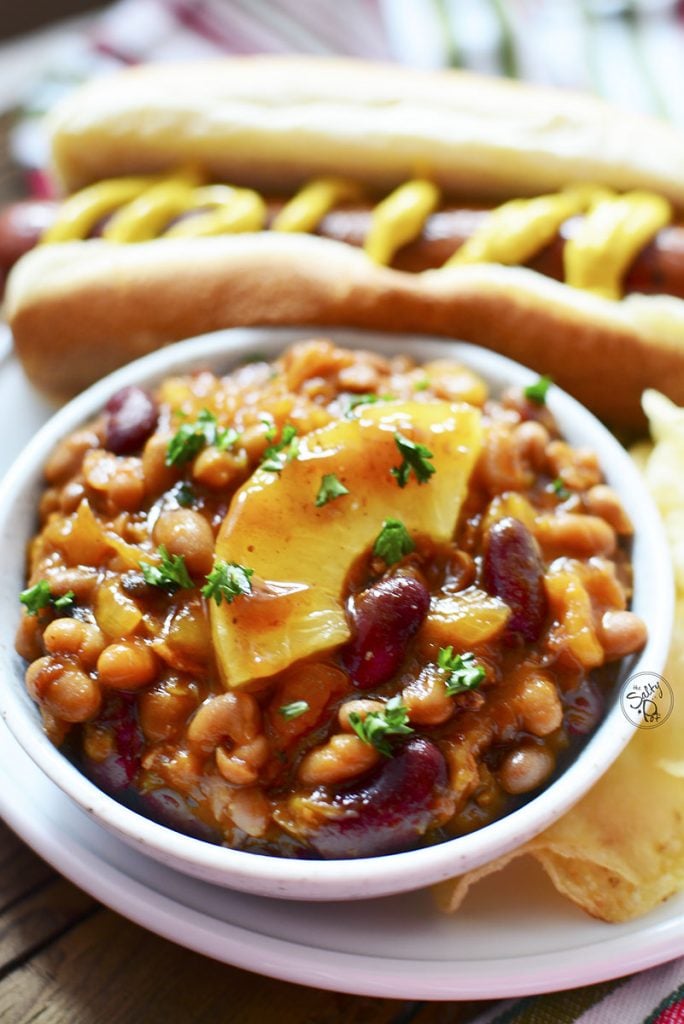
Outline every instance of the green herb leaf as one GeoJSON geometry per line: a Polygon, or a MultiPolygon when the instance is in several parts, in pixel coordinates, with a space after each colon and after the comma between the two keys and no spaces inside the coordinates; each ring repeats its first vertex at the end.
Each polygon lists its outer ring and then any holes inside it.
{"type": "Polygon", "coordinates": [[[425,483],[435,471],[435,467],[428,460],[433,457],[432,452],[425,446],[407,438],[399,432],[394,432],[395,443],[403,459],[399,467],[395,467],[390,470],[401,488],[406,486],[410,474],[412,471],[420,484],[425,483]]]}
{"type": "Polygon", "coordinates": [[[560,499],[565,500],[570,497],[571,493],[565,486],[561,478],[557,478],[550,485],[552,490],[560,499]]]}
{"type": "Polygon", "coordinates": [[[166,547],[162,544],[158,549],[160,560],[159,565],[154,565],[143,561],[139,563],[145,581],[150,585],[173,592],[179,589],[187,589],[192,588],[193,584],[188,572],[183,556],[179,555],[170,556],[166,547]]]}
{"type": "Polygon", "coordinates": [[[423,391],[429,389],[430,385],[430,380],[426,377],[425,377],[415,383],[414,388],[415,391],[423,391]]]}
{"type": "Polygon", "coordinates": [[[192,460],[206,444],[205,434],[194,424],[184,422],[168,443],[165,461],[166,466],[180,465],[192,460]]]}
{"type": "MultiPolygon", "coordinates": [[[[286,462],[297,457],[299,443],[296,434],[296,428],[290,424],[285,424],[282,429],[280,441],[266,448],[262,458],[261,468],[270,472],[281,472],[286,462]]],[[[274,427],[266,433],[267,438],[274,439],[276,435],[274,427]]]]}
{"type": "Polygon", "coordinates": [[[195,458],[204,447],[213,445],[223,451],[230,450],[240,438],[239,433],[231,427],[223,428],[219,426],[215,415],[204,408],[199,414],[195,422],[184,422],[168,443],[165,462],[167,466],[181,465],[195,458]]]}
{"type": "Polygon", "coordinates": [[[244,356],[239,361],[239,365],[244,366],[255,363],[268,363],[270,358],[267,353],[256,350],[255,351],[244,356]]]}
{"type": "Polygon", "coordinates": [[[524,388],[524,396],[537,405],[545,405],[547,393],[553,382],[551,377],[543,375],[534,383],[524,388]]]}
{"type": "Polygon", "coordinates": [[[206,577],[207,583],[202,589],[203,596],[210,600],[214,600],[218,606],[224,598],[229,605],[239,596],[251,594],[252,588],[250,580],[254,570],[236,563],[221,561],[217,561],[211,573],[206,577]]]}
{"type": "Polygon", "coordinates": [[[334,473],[322,475],[321,483],[315,501],[316,507],[320,507],[344,495],[349,494],[349,490],[342,484],[334,473]]]}
{"type": "Polygon", "coordinates": [[[230,426],[226,428],[218,428],[213,443],[216,448],[220,451],[227,451],[232,449],[240,438],[239,432],[230,426]]]}
{"type": "Polygon", "coordinates": [[[368,405],[395,400],[395,396],[388,394],[381,395],[374,393],[365,393],[363,394],[351,395],[347,396],[347,406],[345,415],[348,416],[359,406],[368,405]]]}
{"type": "Polygon", "coordinates": [[[190,507],[195,503],[196,496],[192,486],[189,482],[183,481],[175,488],[174,495],[178,504],[182,507],[190,507]]]}
{"type": "Polygon", "coordinates": [[[396,695],[388,701],[382,710],[370,712],[363,720],[357,712],[352,711],[349,715],[349,722],[356,733],[362,741],[374,747],[385,756],[392,756],[392,749],[388,737],[411,734],[414,730],[408,725],[408,709],[402,704],[400,695],[396,695]]]}
{"type": "Polygon", "coordinates": [[[408,531],[402,522],[393,518],[389,518],[384,521],[382,529],[375,542],[373,549],[373,554],[383,559],[388,566],[400,561],[403,556],[410,553],[415,549],[415,545],[408,531]]]}
{"type": "Polygon", "coordinates": [[[285,465],[286,459],[277,454],[264,459],[264,460],[261,464],[261,468],[269,472],[280,473],[285,465]]]}
{"type": "Polygon", "coordinates": [[[260,422],[264,424],[267,428],[264,436],[266,440],[271,441],[275,440],[277,433],[277,428],[270,418],[266,416],[260,416],[260,422]]]}
{"type": "Polygon", "coordinates": [[[46,579],[42,579],[33,586],[22,591],[19,599],[30,615],[36,615],[45,608],[51,606],[58,611],[66,611],[71,609],[75,602],[75,593],[71,590],[58,597],[53,597],[49,583],[46,579]]]}
{"type": "Polygon", "coordinates": [[[306,713],[309,709],[309,703],[303,700],[298,700],[281,706],[278,710],[285,720],[291,720],[297,718],[306,713]]]}
{"type": "Polygon", "coordinates": [[[73,590],[70,590],[61,596],[52,600],[53,607],[57,610],[62,611],[71,609],[75,602],[75,594],[73,590]]]}
{"type": "Polygon", "coordinates": [[[474,654],[470,652],[454,655],[453,645],[445,648],[441,648],[438,654],[437,665],[447,673],[446,690],[448,696],[453,696],[459,693],[477,688],[486,675],[484,667],[476,661],[474,654]]]}
{"type": "Polygon", "coordinates": [[[30,615],[37,615],[39,611],[49,606],[52,600],[52,596],[49,584],[46,579],[42,579],[32,587],[25,589],[20,595],[19,601],[26,607],[27,611],[30,615]]]}

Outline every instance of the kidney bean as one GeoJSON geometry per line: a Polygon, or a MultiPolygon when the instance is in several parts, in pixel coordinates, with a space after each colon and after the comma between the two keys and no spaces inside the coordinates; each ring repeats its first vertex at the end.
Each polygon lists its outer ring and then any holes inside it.
{"type": "Polygon", "coordinates": [[[142,795],[140,799],[140,808],[146,815],[159,823],[184,834],[209,842],[220,842],[221,838],[218,832],[195,817],[186,800],[170,788],[161,788],[142,795]]]}
{"type": "Polygon", "coordinates": [[[135,697],[127,694],[117,694],[108,700],[98,720],[103,725],[111,729],[114,741],[114,752],[103,761],[94,761],[86,758],[86,773],[101,788],[110,793],[120,793],[134,784],[140,765],[144,741],[135,711],[135,697]]]}
{"type": "Polygon", "coordinates": [[[424,583],[410,575],[397,575],[381,580],[362,593],[357,599],[354,611],[354,637],[343,653],[343,661],[355,685],[363,689],[380,685],[392,677],[399,668],[404,657],[409,640],[414,636],[425,618],[429,609],[430,595],[424,583]]]}
{"type": "Polygon", "coordinates": [[[116,454],[129,454],[139,449],[153,432],[158,422],[158,408],[151,395],[146,391],[136,386],[129,386],[118,391],[111,397],[106,406],[105,435],[105,448],[116,454]]]}
{"type": "Polygon", "coordinates": [[[328,818],[311,839],[312,845],[321,856],[328,859],[378,856],[401,851],[416,846],[432,820],[435,797],[447,786],[447,772],[444,758],[435,744],[425,738],[413,737],[399,748],[394,758],[387,759],[361,784],[350,786],[338,792],[331,802],[331,810],[339,810],[341,816],[328,818]]]}
{"type": "Polygon", "coordinates": [[[589,679],[585,679],[575,690],[567,692],[564,696],[564,720],[567,731],[572,735],[590,735],[596,728],[604,715],[604,702],[602,694],[596,683],[589,679]]]}
{"type": "Polygon", "coordinates": [[[523,523],[512,517],[505,517],[491,526],[485,539],[483,565],[483,577],[485,586],[489,593],[501,598],[513,611],[505,629],[509,637],[521,636],[524,641],[533,642],[538,639],[543,629],[547,613],[547,599],[543,581],[544,568],[539,549],[533,536],[523,523]]]}

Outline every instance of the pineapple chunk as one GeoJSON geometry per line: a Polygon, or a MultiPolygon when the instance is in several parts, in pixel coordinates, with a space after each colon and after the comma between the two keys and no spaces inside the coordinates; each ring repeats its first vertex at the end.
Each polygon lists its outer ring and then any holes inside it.
{"type": "Polygon", "coordinates": [[[298,455],[276,473],[259,468],[237,493],[218,533],[215,558],[237,563],[254,570],[252,593],[211,607],[213,640],[225,686],[237,688],[282,671],[294,662],[348,641],[350,632],[342,601],[344,582],[354,561],[370,550],[387,517],[400,519],[411,533],[446,541],[452,536],[472,471],[483,443],[480,410],[464,404],[407,401],[359,407],[355,418],[338,420],[301,438],[298,455]],[[430,449],[435,472],[425,484],[420,484],[412,473],[402,489],[390,471],[403,461],[393,437],[396,431],[430,449]],[[349,492],[317,508],[315,501],[324,474],[335,474],[349,492]]]}

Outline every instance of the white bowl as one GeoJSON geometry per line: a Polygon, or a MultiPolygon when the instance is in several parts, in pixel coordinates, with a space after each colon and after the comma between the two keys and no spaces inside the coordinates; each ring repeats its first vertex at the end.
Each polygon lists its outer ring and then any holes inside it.
{"type": "MultiPolygon", "coordinates": [[[[24,664],[14,650],[14,635],[20,612],[18,596],[24,585],[26,544],[35,529],[37,504],[46,457],[60,439],[101,410],[112,393],[129,384],[153,386],[166,375],[206,367],[225,371],[252,352],[273,356],[290,343],[313,333],[307,329],[230,329],[177,344],[131,364],[90,388],[57,413],[35,436],[0,484],[0,535],[3,539],[3,570],[0,582],[0,710],[16,739],[48,777],[101,824],[135,848],[183,872],[217,884],[266,896],[313,900],[337,900],[380,896],[416,889],[474,869],[532,838],[568,810],[610,766],[635,732],[616,699],[596,733],[565,772],[544,791],[522,807],[478,831],[427,848],[380,857],[345,861],[288,860],[223,848],[175,832],[132,811],[98,789],[43,735],[38,711],[24,689],[24,664]]],[[[665,663],[671,631],[673,598],[671,561],[658,514],[629,456],[610,433],[576,401],[554,386],[548,394],[548,404],[564,436],[574,445],[588,446],[597,453],[608,482],[617,490],[635,526],[633,610],[645,620],[650,636],[644,651],[629,663],[629,675],[639,671],[660,672],[665,663]]],[[[367,332],[331,330],[325,334],[344,346],[371,348],[383,354],[408,353],[421,361],[452,356],[485,377],[494,393],[511,384],[528,385],[538,374],[495,354],[471,345],[421,337],[399,337],[367,332]]]]}

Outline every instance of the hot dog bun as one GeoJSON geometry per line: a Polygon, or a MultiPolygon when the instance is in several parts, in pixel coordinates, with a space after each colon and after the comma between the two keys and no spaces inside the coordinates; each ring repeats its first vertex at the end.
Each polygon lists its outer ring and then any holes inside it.
{"type": "Polygon", "coordinates": [[[496,198],[552,191],[574,181],[597,181],[620,190],[650,187],[684,209],[684,138],[656,120],[623,113],[593,97],[459,72],[428,72],[346,59],[254,57],[185,65],[155,65],[129,69],[112,78],[93,81],[67,99],[52,120],[54,167],[68,192],[107,176],[163,170],[196,160],[212,176],[268,191],[289,190],[320,174],[345,175],[383,190],[417,175],[426,174],[450,194],[496,198]]]}
{"type": "Polygon", "coordinates": [[[194,240],[191,261],[185,240],[158,240],[135,246],[118,246],[98,240],[37,249],[20,263],[12,275],[8,306],[18,351],[30,379],[43,390],[62,395],[86,386],[95,378],[168,342],[228,325],[336,325],[436,334],[471,339],[549,374],[610,423],[630,428],[640,425],[640,400],[645,381],[684,402],[684,302],[666,297],[631,296],[619,304],[581,292],[522,268],[476,265],[409,275],[372,264],[362,251],[326,239],[265,233],[194,240]]]}
{"type": "MultiPolygon", "coordinates": [[[[632,296],[618,302],[593,296],[520,268],[485,265],[449,267],[413,275],[377,266],[362,252],[339,242],[303,235],[267,232],[210,238],[164,239],[124,245],[98,240],[41,246],[23,257],[9,278],[5,309],[28,377],[39,387],[61,397],[73,393],[116,366],[171,341],[220,327],[269,323],[318,327],[334,325],[439,334],[484,344],[548,374],[615,427],[641,426],[640,392],[649,385],[684,403],[684,302],[659,296],[632,296]]],[[[168,170],[193,161],[210,176],[265,189],[284,191],[327,171],[354,177],[368,186],[391,187],[415,174],[427,175],[451,194],[497,197],[532,194],[586,179],[620,189],[650,188],[684,208],[684,138],[658,122],[618,112],[595,99],[451,72],[433,74],[354,62],[291,58],[247,58],[197,66],[139,68],[87,86],[72,96],[53,118],[55,166],[66,189],[120,174],[168,170]]]]}

